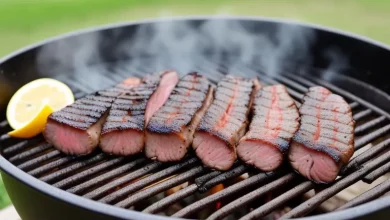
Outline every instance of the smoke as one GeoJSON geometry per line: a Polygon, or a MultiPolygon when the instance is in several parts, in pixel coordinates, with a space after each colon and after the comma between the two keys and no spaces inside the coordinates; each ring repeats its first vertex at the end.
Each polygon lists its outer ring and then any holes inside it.
{"type": "Polygon", "coordinates": [[[328,60],[329,64],[325,71],[324,72],[323,78],[328,81],[333,80],[331,79],[337,75],[337,73],[338,73],[345,69],[347,69],[350,65],[348,57],[338,48],[336,47],[330,47],[329,49],[325,50],[323,56],[328,60]]]}
{"type": "MultiPolygon", "coordinates": [[[[104,88],[117,82],[123,78],[139,72],[158,71],[168,68],[175,69],[182,74],[194,71],[199,71],[212,77],[216,80],[222,75],[215,74],[222,70],[232,74],[250,76],[254,76],[254,72],[247,71],[244,67],[251,66],[269,75],[275,75],[288,68],[293,63],[299,63],[310,66],[312,61],[310,49],[316,38],[314,31],[292,24],[277,25],[265,23],[258,26],[250,22],[216,18],[206,22],[167,20],[160,22],[142,25],[134,33],[118,31],[113,31],[109,37],[100,33],[92,33],[70,38],[45,45],[39,52],[37,61],[39,70],[42,74],[52,73],[62,80],[72,79],[72,84],[76,81],[83,89],[94,90],[104,88]],[[109,50],[110,57],[118,61],[113,69],[106,65],[102,65],[107,55],[103,47],[115,43],[109,50]],[[121,40],[115,41],[119,35],[121,40]]],[[[336,59],[331,69],[336,71],[339,66],[336,59]]],[[[334,55],[330,51],[328,55],[331,59],[334,55]]]]}

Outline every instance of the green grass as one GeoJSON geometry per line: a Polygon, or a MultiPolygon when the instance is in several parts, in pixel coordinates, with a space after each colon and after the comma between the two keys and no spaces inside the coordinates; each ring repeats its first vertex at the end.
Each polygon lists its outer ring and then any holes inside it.
{"type": "Polygon", "coordinates": [[[8,196],[7,195],[4,184],[2,181],[1,175],[0,177],[0,209],[5,207],[11,203],[11,202],[8,196]]]}
{"type": "Polygon", "coordinates": [[[297,1],[283,0],[274,1],[248,0],[159,0],[85,0],[81,1],[73,0],[46,0],[42,1],[10,0],[0,0],[0,43],[0,55],[4,55],[16,49],[48,37],[77,29],[114,22],[162,16],[162,14],[177,15],[212,14],[221,12],[238,15],[256,15],[287,18],[311,22],[334,27],[364,35],[386,43],[390,44],[390,1],[349,0],[339,1],[295,0],[297,1]]]}
{"type": "MultiPolygon", "coordinates": [[[[390,0],[329,0],[325,1],[313,0],[267,0],[144,0],[11,0],[0,0],[0,56],[3,56],[19,48],[52,36],[78,29],[115,22],[155,17],[163,15],[207,15],[219,13],[238,15],[249,15],[288,18],[320,24],[337,28],[360,34],[390,44],[390,0]]],[[[10,201],[0,180],[0,208],[10,201]]]]}

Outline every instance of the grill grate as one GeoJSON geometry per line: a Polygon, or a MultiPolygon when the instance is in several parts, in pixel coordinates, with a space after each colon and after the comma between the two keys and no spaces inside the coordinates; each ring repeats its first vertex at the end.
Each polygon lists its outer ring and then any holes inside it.
{"type": "MultiPolygon", "coordinates": [[[[286,72],[273,76],[264,74],[261,67],[256,66],[240,65],[230,69],[225,66],[207,62],[196,70],[207,75],[215,83],[227,72],[240,73],[251,76],[258,76],[263,85],[282,83],[287,87],[290,95],[299,101],[310,86],[321,85],[346,98],[352,108],[354,117],[357,123],[354,158],[350,162],[341,172],[343,176],[333,183],[326,186],[311,183],[289,169],[283,168],[274,172],[263,173],[237,162],[231,170],[224,172],[210,170],[202,165],[198,159],[190,155],[182,163],[169,163],[151,162],[139,155],[132,157],[114,157],[98,152],[88,156],[78,157],[65,156],[45,142],[42,136],[20,141],[11,138],[5,133],[11,129],[6,121],[0,122],[2,151],[2,155],[15,165],[29,174],[56,187],[90,199],[124,208],[131,208],[148,213],[161,213],[178,217],[190,217],[213,204],[223,201],[222,207],[206,216],[210,219],[219,219],[237,212],[240,208],[254,204],[250,212],[237,214],[242,219],[252,219],[263,217],[280,208],[290,201],[313,189],[322,190],[311,198],[292,209],[282,218],[298,217],[307,215],[331,197],[360,180],[370,183],[390,171],[390,151],[386,151],[390,144],[390,114],[351,93],[324,80],[317,76],[302,76],[286,72]],[[185,183],[189,184],[182,189],[162,198],[157,196],[162,192],[185,183]],[[276,190],[281,192],[266,203],[257,204],[258,199],[276,190]],[[229,187],[211,195],[205,192],[221,183],[229,187]],[[165,210],[177,203],[186,205],[174,214],[165,210]],[[248,178],[238,181],[238,177],[246,173],[250,174],[248,178]],[[139,205],[153,198],[153,202],[146,205],[139,205]],[[193,196],[191,202],[182,202],[193,196]]],[[[140,77],[144,72],[155,71],[144,65],[129,69],[115,66],[95,77],[100,77],[112,85],[124,78],[128,72],[140,77]]],[[[390,180],[384,182],[343,205],[337,209],[349,208],[372,200],[390,191],[390,180]]],[[[78,98],[97,90],[94,86],[73,77],[66,78],[61,75],[63,81],[69,84],[78,98]]],[[[175,65],[167,65],[168,68],[175,65]]]]}

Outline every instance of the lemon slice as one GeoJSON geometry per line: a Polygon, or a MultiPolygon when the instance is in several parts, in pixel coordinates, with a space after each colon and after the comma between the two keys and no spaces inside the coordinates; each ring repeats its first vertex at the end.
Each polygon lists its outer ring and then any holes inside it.
{"type": "Polygon", "coordinates": [[[47,119],[49,115],[53,112],[53,109],[48,105],[44,105],[43,107],[33,119],[24,126],[20,128],[14,130],[8,133],[10,136],[20,138],[30,138],[35,136],[42,132],[46,124],[47,119]]]}
{"type": "MultiPolygon", "coordinates": [[[[30,133],[35,133],[39,130],[38,134],[42,129],[38,125],[46,123],[47,116],[54,111],[56,111],[74,102],[74,97],[72,92],[68,86],[61,82],[53,79],[45,78],[35,80],[21,87],[13,96],[7,106],[7,119],[11,127],[16,130],[29,128],[30,129],[35,129],[36,131],[30,133]],[[30,124],[34,124],[38,127],[31,127],[30,124]],[[36,123],[38,119],[40,123],[36,123]],[[49,107],[51,111],[49,111],[49,107]]],[[[18,135],[18,132],[14,133],[18,135]]]]}

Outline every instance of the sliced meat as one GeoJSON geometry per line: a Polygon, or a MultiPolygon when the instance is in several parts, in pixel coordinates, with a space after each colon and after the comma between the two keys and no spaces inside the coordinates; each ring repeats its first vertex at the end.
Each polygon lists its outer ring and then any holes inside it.
{"type": "Polygon", "coordinates": [[[189,73],[182,78],[174,89],[167,102],[153,116],[147,126],[145,152],[147,157],[163,162],[180,160],[185,156],[192,141],[195,130],[211,103],[213,98],[213,89],[207,78],[197,73],[189,73]]]}
{"type": "Polygon", "coordinates": [[[337,95],[333,94],[325,88],[317,86],[310,89],[303,99],[303,103],[299,110],[302,117],[300,128],[294,136],[290,148],[288,157],[293,168],[307,178],[318,183],[329,183],[336,179],[341,167],[348,163],[354,152],[354,129],[355,123],[352,116],[351,108],[343,98],[337,95]]]}
{"type": "Polygon", "coordinates": [[[100,148],[105,152],[110,154],[126,156],[140,153],[143,149],[145,140],[144,129],[150,118],[165,102],[177,83],[178,79],[178,74],[174,71],[166,71],[166,72],[151,74],[144,77],[140,85],[130,90],[116,99],[113,104],[108,117],[104,125],[100,139],[100,148]]]}
{"type": "Polygon", "coordinates": [[[99,138],[103,124],[108,114],[108,110],[118,95],[134,87],[139,85],[140,81],[138,78],[128,78],[114,88],[112,88],[98,92],[92,95],[89,95],[76,101],[72,104],[59,111],[52,113],[49,117],[43,133],[46,140],[59,150],[64,153],[72,155],[82,155],[89,154],[98,146],[99,138]]]}
{"type": "Polygon", "coordinates": [[[292,138],[299,127],[299,117],[298,110],[293,99],[288,95],[286,88],[282,85],[275,85],[265,87],[257,92],[252,109],[253,111],[253,117],[249,127],[249,130],[243,138],[242,137],[237,148],[237,154],[244,162],[264,171],[273,171],[281,165],[284,159],[284,155],[287,151],[292,138]]]}
{"type": "Polygon", "coordinates": [[[205,165],[218,170],[228,170],[233,164],[237,157],[236,150],[236,146],[241,137],[245,134],[248,122],[248,115],[253,97],[258,87],[258,80],[245,79],[238,77],[228,75],[218,83],[214,100],[202,120],[195,133],[194,141],[192,145],[197,155],[205,165]]]}

